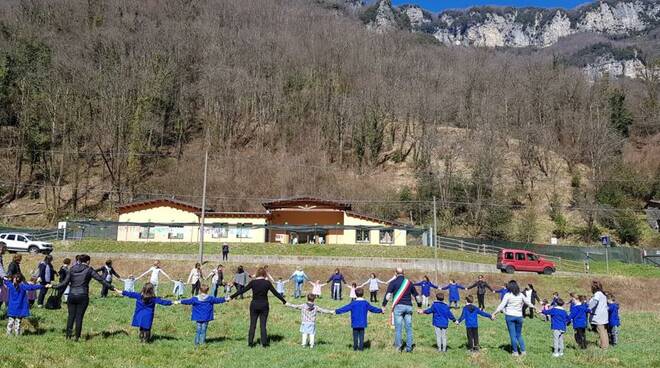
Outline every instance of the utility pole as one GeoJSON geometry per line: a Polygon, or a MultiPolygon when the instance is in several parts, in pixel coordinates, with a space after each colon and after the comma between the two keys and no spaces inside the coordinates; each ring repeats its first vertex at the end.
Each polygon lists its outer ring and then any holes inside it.
{"type": "Polygon", "coordinates": [[[606,272],[609,276],[609,256],[608,252],[609,244],[608,244],[605,249],[606,267],[606,272]]]}
{"type": "Polygon", "coordinates": [[[436,198],[437,197],[433,196],[433,228],[432,241],[434,248],[435,270],[435,279],[436,283],[438,282],[439,278],[439,268],[437,254],[438,247],[437,240],[437,217],[436,198]]]}
{"type": "Polygon", "coordinates": [[[203,180],[202,203],[202,207],[200,220],[199,235],[199,260],[200,264],[203,263],[204,251],[204,229],[206,206],[206,196],[207,180],[208,158],[208,144],[205,151],[204,169],[203,180]]]}

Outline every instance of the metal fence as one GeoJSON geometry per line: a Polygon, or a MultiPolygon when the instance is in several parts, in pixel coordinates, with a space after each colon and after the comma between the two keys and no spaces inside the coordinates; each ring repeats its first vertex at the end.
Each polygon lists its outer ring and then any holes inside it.
{"type": "MultiPolygon", "coordinates": [[[[492,255],[496,256],[504,247],[497,246],[483,243],[477,243],[461,239],[439,236],[437,238],[437,243],[440,248],[466,252],[473,252],[477,254],[492,255]]],[[[560,270],[568,272],[585,272],[585,263],[548,254],[541,253],[535,251],[535,253],[545,258],[554,262],[560,270]]],[[[507,247],[510,248],[518,248],[516,247],[507,247]]]]}
{"type": "MultiPolygon", "coordinates": [[[[530,250],[562,265],[562,269],[578,272],[582,272],[587,261],[606,261],[605,247],[589,247],[585,246],[533,244],[508,241],[454,237],[438,236],[437,243],[439,247],[447,249],[484,254],[496,255],[502,248],[509,248],[530,250]]],[[[85,220],[67,222],[66,228],[58,229],[40,229],[28,228],[0,227],[0,232],[16,232],[29,234],[40,240],[52,241],[65,239],[70,240],[94,239],[117,240],[118,225],[127,225],[119,222],[85,220]]],[[[645,254],[657,254],[658,250],[645,250],[640,248],[624,247],[609,247],[607,257],[611,261],[619,261],[627,263],[652,263],[650,259],[657,261],[657,257],[644,257],[645,254]]],[[[432,244],[432,229],[416,228],[406,228],[406,240],[408,245],[428,246],[432,244]]],[[[253,227],[263,227],[279,230],[285,229],[294,231],[299,230],[303,227],[291,225],[253,225],[253,227]]],[[[355,229],[355,226],[332,225],[332,226],[317,226],[316,229],[355,229]]],[[[382,229],[392,229],[396,227],[383,226],[382,229]]],[[[162,224],[164,226],[179,224],[162,224]]],[[[150,226],[158,225],[151,222],[150,226]]]]}
{"type": "Polygon", "coordinates": [[[59,229],[42,229],[20,228],[0,227],[0,233],[5,233],[9,232],[14,233],[18,233],[31,235],[34,239],[44,241],[52,241],[62,239],[63,232],[59,229]]]}

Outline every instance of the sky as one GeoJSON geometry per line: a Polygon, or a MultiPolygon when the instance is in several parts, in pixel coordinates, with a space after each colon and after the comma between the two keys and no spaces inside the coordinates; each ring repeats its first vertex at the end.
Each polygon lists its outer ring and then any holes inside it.
{"type": "Polygon", "coordinates": [[[432,12],[437,12],[447,9],[466,8],[474,6],[484,6],[488,5],[495,6],[504,6],[523,7],[528,6],[552,8],[561,8],[570,9],[588,2],[587,0],[392,0],[393,5],[412,4],[416,4],[423,8],[432,12]]]}

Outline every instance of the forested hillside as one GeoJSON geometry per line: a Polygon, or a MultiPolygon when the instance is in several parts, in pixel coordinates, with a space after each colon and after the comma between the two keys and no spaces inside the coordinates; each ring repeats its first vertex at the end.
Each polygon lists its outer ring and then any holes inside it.
{"type": "Polygon", "coordinates": [[[659,148],[660,120],[660,81],[653,73],[636,80],[588,80],[581,71],[545,54],[513,54],[490,49],[447,48],[423,35],[400,31],[383,34],[369,31],[362,22],[326,2],[303,0],[135,0],[6,0],[0,3],[0,184],[4,222],[46,225],[66,217],[112,217],[112,206],[146,196],[166,195],[200,203],[204,151],[209,149],[209,205],[219,210],[257,209],[261,199],[303,194],[356,201],[362,210],[420,225],[429,220],[429,199],[438,196],[443,232],[498,238],[547,241],[550,234],[589,242],[609,230],[622,242],[647,244],[655,239],[646,235],[642,209],[646,200],[660,194],[659,148]]]}

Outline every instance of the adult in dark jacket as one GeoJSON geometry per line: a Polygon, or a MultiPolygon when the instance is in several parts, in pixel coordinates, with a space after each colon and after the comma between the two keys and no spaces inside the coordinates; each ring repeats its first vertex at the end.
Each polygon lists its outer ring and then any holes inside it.
{"type": "Polygon", "coordinates": [[[396,277],[388,285],[386,295],[381,306],[385,308],[389,300],[392,300],[392,312],[395,328],[395,335],[394,344],[397,349],[402,350],[404,349],[402,342],[402,326],[406,328],[406,343],[405,350],[412,353],[413,345],[412,318],[413,312],[413,299],[421,309],[421,303],[418,299],[419,294],[411,281],[405,278],[403,268],[396,268],[396,277]]]}
{"type": "Polygon", "coordinates": [[[477,281],[473,284],[467,288],[468,290],[476,287],[477,289],[478,307],[483,310],[485,307],[485,300],[486,288],[492,292],[494,291],[488,284],[484,279],[484,275],[479,275],[477,281]]]}
{"type": "Polygon", "coordinates": [[[229,248],[229,244],[225,243],[222,246],[222,259],[223,261],[228,260],[229,248]]]}
{"type": "Polygon", "coordinates": [[[22,256],[19,254],[15,255],[14,255],[12,260],[8,266],[7,271],[7,277],[9,278],[15,274],[22,274],[21,267],[20,269],[20,264],[22,260],[22,256]]]}
{"type": "Polygon", "coordinates": [[[79,263],[71,267],[63,282],[55,286],[58,290],[64,290],[68,285],[69,289],[68,305],[68,317],[66,331],[66,338],[70,339],[74,336],[76,341],[80,339],[84,316],[89,303],[89,284],[92,279],[96,280],[104,286],[111,290],[116,290],[113,286],[105,281],[94,269],[89,266],[90,257],[84,254],[79,256],[79,263]],[[72,333],[75,321],[75,337],[72,333]]]}
{"type": "MultiPolygon", "coordinates": [[[[533,284],[530,283],[526,289],[525,296],[529,299],[531,304],[535,306],[536,302],[540,302],[540,299],[537,292],[534,287],[533,284]]],[[[523,305],[523,317],[527,316],[531,319],[535,318],[534,317],[534,309],[532,308],[528,308],[527,305],[523,305]],[[529,314],[527,314],[527,311],[529,311],[529,314]]]]}
{"type": "MultiPolygon", "coordinates": [[[[120,278],[122,277],[113,269],[112,260],[108,259],[103,267],[96,269],[95,272],[100,273],[101,277],[109,284],[111,285],[113,276],[120,278]]],[[[107,297],[109,289],[103,285],[101,292],[101,297],[107,297]]]]}
{"type": "Polygon", "coordinates": [[[250,306],[250,324],[248,336],[248,344],[250,347],[254,346],[254,338],[256,327],[256,322],[258,318],[260,322],[261,338],[260,342],[264,348],[268,345],[267,326],[267,322],[269,311],[268,293],[269,291],[275,296],[285,305],[287,301],[278,293],[272,284],[267,278],[267,273],[265,269],[261,267],[256,271],[256,278],[250,281],[246,287],[230,296],[230,300],[240,296],[248,290],[252,290],[253,296],[250,306]]]}
{"type": "MultiPolygon", "coordinates": [[[[46,255],[44,259],[38,266],[39,281],[40,285],[45,286],[54,282],[55,278],[55,272],[54,268],[52,264],[53,257],[50,255],[46,255]]],[[[45,296],[48,290],[44,287],[39,290],[37,302],[37,307],[43,307],[45,296]]]]}
{"type": "MultiPolygon", "coordinates": [[[[62,266],[60,268],[58,272],[59,282],[63,282],[66,278],[70,268],[71,263],[71,259],[69,258],[64,258],[62,262],[62,266]]],[[[61,298],[66,303],[68,299],[68,290],[61,290],[61,291],[56,289],[56,291],[61,298]]]]}
{"type": "Polygon", "coordinates": [[[342,300],[342,284],[346,284],[344,277],[339,269],[335,269],[335,272],[328,278],[327,282],[331,284],[331,294],[333,300],[342,300]]]}

